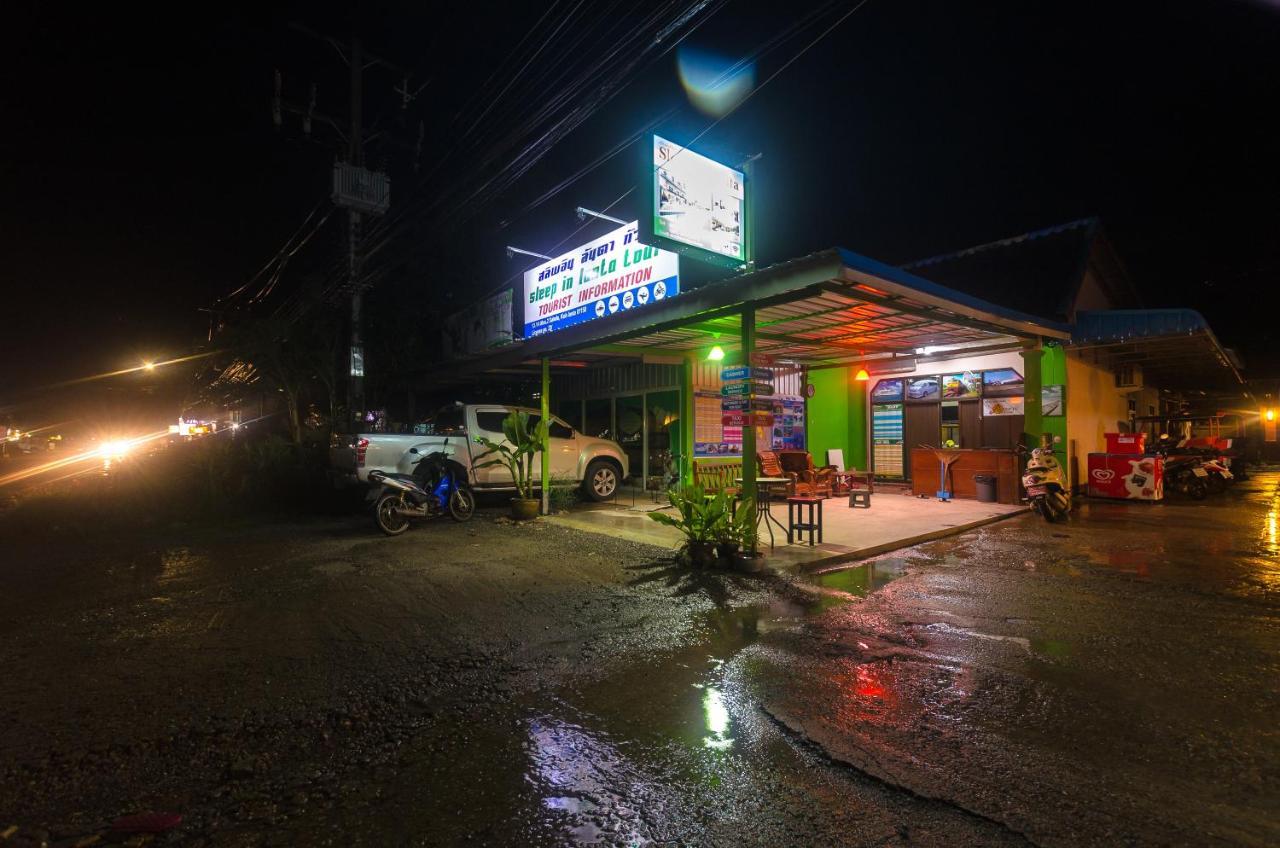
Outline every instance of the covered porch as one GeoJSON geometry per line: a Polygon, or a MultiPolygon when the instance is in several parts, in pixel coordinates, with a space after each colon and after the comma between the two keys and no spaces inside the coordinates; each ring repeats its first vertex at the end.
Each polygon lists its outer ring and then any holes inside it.
{"type": "MultiPolygon", "coordinates": [[[[608,410],[598,413],[618,434],[620,404],[639,409],[634,429],[652,428],[650,396],[659,394],[669,432],[670,477],[692,482],[698,461],[739,462],[769,448],[777,432],[766,426],[745,426],[728,447],[699,433],[705,423],[713,428],[721,419],[722,366],[767,366],[798,395],[804,392],[802,430],[807,432],[811,423],[827,422],[837,405],[842,408],[846,470],[867,470],[871,458],[865,370],[885,374],[933,357],[970,357],[997,354],[1021,356],[1025,380],[1024,431],[1041,433],[1041,358],[1046,342],[1061,343],[1070,337],[1065,327],[975,298],[843,249],[833,249],[713,283],[697,289],[517,343],[460,367],[456,376],[540,377],[542,412],[591,420],[590,400],[576,398],[577,386],[593,382],[588,375],[609,374],[600,390],[611,393],[608,410]],[[849,375],[835,391],[814,397],[812,375],[846,369],[849,375]],[[637,368],[659,374],[652,386],[631,379],[637,368]]],[[[662,465],[650,453],[648,432],[638,434],[641,446],[631,464],[633,474],[648,484],[662,465]]],[[[742,480],[743,497],[754,497],[754,474],[742,480]]],[[[824,465],[827,456],[817,453],[814,463],[824,465]]]]}
{"type": "MultiPolygon", "coordinates": [[[[893,550],[952,535],[1026,512],[1025,507],[971,500],[953,500],[945,503],[934,499],[920,499],[897,491],[873,495],[871,508],[848,507],[846,497],[827,498],[823,505],[823,540],[821,544],[789,543],[775,525],[775,543],[771,550],[768,533],[761,524],[760,546],[771,566],[797,570],[812,570],[859,560],[893,550]]],[[[552,523],[672,549],[682,541],[679,532],[649,519],[647,512],[662,508],[664,504],[639,498],[635,504],[586,505],[546,518],[552,523]]],[[[785,526],[787,519],[787,503],[775,500],[770,506],[771,517],[785,526]]]]}
{"type": "MultiPolygon", "coordinates": [[[[621,424],[623,410],[635,417],[641,447],[630,466],[642,489],[654,480],[692,482],[699,463],[749,463],[778,436],[771,426],[745,426],[729,450],[702,434],[705,422],[720,423],[722,404],[721,369],[733,366],[768,367],[775,383],[802,397],[804,432],[842,406],[846,470],[867,470],[872,459],[870,410],[865,370],[886,374],[934,358],[1012,355],[1024,364],[1026,432],[1040,433],[1041,357],[1047,343],[1059,344],[1070,338],[1065,327],[956,292],[909,273],[841,249],[830,250],[720,281],[678,295],[522,341],[459,368],[457,377],[540,378],[542,414],[559,416],[586,430],[594,408],[613,434],[631,435],[621,424]],[[662,462],[649,450],[651,429],[666,424],[671,475],[661,478],[662,462]],[[819,373],[838,373],[848,373],[830,393],[806,391],[819,373]],[[668,413],[661,423],[648,412],[655,406],[668,413]]],[[[774,525],[773,562],[804,566],[851,560],[964,530],[1019,512],[1020,506],[961,499],[945,503],[896,493],[876,493],[868,508],[849,508],[840,495],[825,499],[822,545],[789,544],[774,525]]],[[[678,543],[678,533],[649,520],[645,512],[666,505],[660,492],[628,502],[580,507],[551,521],[669,547],[678,543]]],[[[743,500],[756,498],[756,475],[737,472],[743,500]]],[[[778,501],[769,510],[778,523],[786,524],[786,504],[778,501]]],[[[761,525],[761,548],[769,551],[768,532],[761,525]]],[[[825,452],[812,456],[815,465],[826,465],[825,452]]]]}

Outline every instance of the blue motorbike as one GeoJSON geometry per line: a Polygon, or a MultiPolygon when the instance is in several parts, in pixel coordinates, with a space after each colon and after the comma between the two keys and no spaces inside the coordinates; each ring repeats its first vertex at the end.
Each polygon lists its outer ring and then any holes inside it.
{"type": "Polygon", "coordinates": [[[391,537],[407,531],[411,520],[436,517],[447,514],[459,523],[469,520],[474,513],[476,502],[475,495],[467,482],[467,471],[461,464],[442,453],[432,453],[419,461],[411,474],[391,473],[380,471],[370,471],[369,478],[372,485],[368,499],[372,501],[375,521],[380,530],[391,537]]]}

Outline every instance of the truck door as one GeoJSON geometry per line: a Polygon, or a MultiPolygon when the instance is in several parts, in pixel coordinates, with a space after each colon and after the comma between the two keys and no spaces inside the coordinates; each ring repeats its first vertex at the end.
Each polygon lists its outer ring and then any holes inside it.
{"type": "MultiPolygon", "coordinates": [[[[480,435],[496,443],[502,443],[506,441],[502,425],[510,410],[504,407],[479,407],[474,410],[476,435],[480,435]]],[[[514,487],[509,471],[504,465],[497,465],[488,467],[475,467],[475,485],[480,486],[514,487]]],[[[472,446],[473,456],[478,460],[487,449],[481,444],[475,442],[472,446]]]]}
{"type": "MultiPolygon", "coordinates": [[[[549,431],[550,467],[553,480],[578,482],[581,478],[578,466],[579,447],[576,433],[568,424],[552,415],[549,431]]],[[[535,461],[534,480],[541,480],[541,457],[536,457],[535,461]]],[[[540,419],[540,415],[530,415],[530,425],[534,427],[540,419]]]]}

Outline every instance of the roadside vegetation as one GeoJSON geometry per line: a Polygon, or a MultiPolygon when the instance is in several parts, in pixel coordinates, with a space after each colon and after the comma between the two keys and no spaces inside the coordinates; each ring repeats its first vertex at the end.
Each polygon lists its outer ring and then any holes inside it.
{"type": "Polygon", "coordinates": [[[68,533],[82,534],[111,533],[176,524],[216,521],[245,516],[340,512],[352,508],[351,496],[335,491],[325,476],[326,454],[322,445],[312,443],[294,444],[279,435],[253,439],[216,437],[162,447],[149,456],[127,459],[103,477],[97,471],[48,485],[29,493],[0,512],[0,535],[68,533]]]}

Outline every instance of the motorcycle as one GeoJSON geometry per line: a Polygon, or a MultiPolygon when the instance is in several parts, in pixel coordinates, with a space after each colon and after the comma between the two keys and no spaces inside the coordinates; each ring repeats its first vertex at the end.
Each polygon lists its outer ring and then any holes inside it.
{"type": "Polygon", "coordinates": [[[1203,466],[1208,475],[1207,482],[1210,491],[1215,494],[1225,491],[1228,484],[1235,478],[1224,457],[1214,456],[1203,460],[1203,466]]]}
{"type": "Polygon", "coordinates": [[[1175,443],[1164,433],[1158,450],[1165,455],[1165,471],[1166,489],[1189,497],[1195,500],[1202,500],[1209,494],[1222,492],[1234,476],[1223,457],[1213,452],[1189,446],[1182,442],[1175,443]]]}
{"type": "Polygon", "coordinates": [[[1188,455],[1173,455],[1166,458],[1164,467],[1165,471],[1165,490],[1189,497],[1195,500],[1202,500],[1209,494],[1208,473],[1199,457],[1188,455]]]}
{"type": "Polygon", "coordinates": [[[368,475],[372,485],[368,499],[374,503],[373,509],[375,522],[380,530],[390,536],[399,535],[408,529],[411,520],[434,517],[447,514],[457,522],[465,522],[472,517],[476,504],[475,495],[468,484],[466,468],[439,451],[418,461],[412,474],[373,471],[368,475]]]}
{"type": "Polygon", "coordinates": [[[1055,456],[1051,445],[1045,444],[1031,451],[1022,480],[1029,502],[1030,508],[1052,523],[1066,518],[1071,508],[1071,493],[1062,467],[1055,456]]]}

